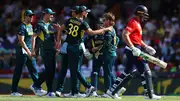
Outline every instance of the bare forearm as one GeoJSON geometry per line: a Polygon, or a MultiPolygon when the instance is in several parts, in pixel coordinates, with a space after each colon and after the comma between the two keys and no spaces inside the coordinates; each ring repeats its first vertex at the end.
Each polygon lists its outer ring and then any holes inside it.
{"type": "Polygon", "coordinates": [[[58,31],[57,34],[57,42],[60,46],[61,42],[61,31],[58,31]]]}
{"type": "Polygon", "coordinates": [[[88,34],[93,35],[100,34],[104,33],[104,29],[99,29],[101,30],[94,30],[88,31],[88,34]]]}
{"type": "Polygon", "coordinates": [[[20,43],[22,47],[27,53],[31,53],[26,44],[24,41],[20,41],[20,43]]]}
{"type": "Polygon", "coordinates": [[[36,37],[34,35],[32,38],[32,52],[35,52],[35,47],[36,37]]]}
{"type": "Polygon", "coordinates": [[[141,40],[141,44],[144,48],[145,47],[148,45],[142,41],[141,40]]]}
{"type": "Polygon", "coordinates": [[[129,35],[127,31],[123,31],[122,37],[126,44],[130,47],[134,46],[131,41],[129,37],[129,35]]]}

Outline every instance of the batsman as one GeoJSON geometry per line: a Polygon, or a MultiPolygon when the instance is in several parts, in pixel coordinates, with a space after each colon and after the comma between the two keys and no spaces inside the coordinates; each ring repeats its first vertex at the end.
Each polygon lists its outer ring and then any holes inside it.
{"type": "Polygon", "coordinates": [[[150,46],[149,46],[143,42],[142,37],[142,25],[149,17],[148,10],[145,6],[141,5],[138,5],[134,10],[134,17],[129,21],[122,34],[123,40],[125,41],[126,45],[125,49],[125,53],[127,57],[125,68],[124,72],[119,76],[121,77],[117,77],[116,81],[112,86],[107,92],[107,94],[113,98],[117,98],[114,96],[117,91],[122,87],[124,83],[128,81],[129,79],[127,81],[127,76],[131,74],[133,70],[133,65],[135,65],[137,69],[140,73],[141,74],[142,82],[141,82],[144,88],[145,95],[145,99],[154,99],[158,100],[161,99],[161,96],[158,96],[154,94],[152,82],[152,76],[151,71],[148,65],[147,61],[146,61],[141,58],[139,58],[141,51],[142,50],[143,50],[147,51],[150,55],[154,55],[156,53],[155,49],[150,46]],[[128,49],[127,48],[128,45],[128,47],[130,47],[132,51],[131,51],[128,49]]]}

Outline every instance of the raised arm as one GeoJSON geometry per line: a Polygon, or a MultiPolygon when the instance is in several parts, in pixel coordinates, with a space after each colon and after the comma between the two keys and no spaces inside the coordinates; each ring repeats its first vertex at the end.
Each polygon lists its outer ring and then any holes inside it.
{"type": "Polygon", "coordinates": [[[104,34],[105,31],[108,31],[112,30],[112,27],[106,27],[108,28],[104,28],[97,30],[93,30],[90,28],[89,28],[85,31],[90,35],[103,34],[104,34]]]}

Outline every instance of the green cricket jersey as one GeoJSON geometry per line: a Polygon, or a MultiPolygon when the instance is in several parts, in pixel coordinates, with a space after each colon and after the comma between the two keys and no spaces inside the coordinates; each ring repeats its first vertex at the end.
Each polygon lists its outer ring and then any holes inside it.
{"type": "Polygon", "coordinates": [[[51,23],[46,23],[42,20],[40,20],[37,25],[34,32],[37,34],[38,34],[38,36],[42,42],[41,49],[46,50],[50,50],[54,49],[55,43],[55,34],[57,31],[56,30],[51,23]]]}
{"type": "Polygon", "coordinates": [[[91,42],[93,47],[97,47],[101,45],[103,45],[104,41],[104,35],[96,35],[91,37],[91,42]]]}
{"type": "Polygon", "coordinates": [[[119,39],[116,35],[116,32],[114,28],[112,31],[109,31],[105,32],[104,37],[104,43],[103,50],[103,54],[107,54],[112,56],[116,56],[117,54],[116,53],[117,45],[119,41],[119,39]]]}
{"type": "MultiPolygon", "coordinates": [[[[19,35],[24,36],[24,41],[28,48],[31,50],[32,46],[31,48],[31,38],[33,34],[33,29],[31,24],[28,24],[28,25],[24,23],[21,23],[19,27],[18,34],[19,35]]],[[[18,45],[19,46],[22,48],[19,42],[18,45]]]]}
{"type": "Polygon", "coordinates": [[[66,40],[68,44],[80,44],[82,41],[82,39],[84,35],[85,29],[86,31],[89,27],[90,28],[88,23],[86,21],[75,18],[71,18],[66,22],[65,27],[66,25],[67,35],[67,39],[66,40]]]}

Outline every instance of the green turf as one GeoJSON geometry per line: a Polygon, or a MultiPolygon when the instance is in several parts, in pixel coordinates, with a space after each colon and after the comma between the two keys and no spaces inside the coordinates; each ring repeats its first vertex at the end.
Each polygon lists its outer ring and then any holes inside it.
{"type": "MultiPolygon", "coordinates": [[[[113,101],[116,99],[104,98],[96,98],[92,97],[88,98],[55,98],[39,97],[26,95],[22,97],[12,97],[8,95],[0,95],[0,101],[113,101]]],[[[150,100],[145,100],[143,96],[123,96],[121,100],[119,101],[148,101],[150,100]]],[[[158,101],[180,101],[180,96],[162,96],[162,99],[158,101]]]]}

